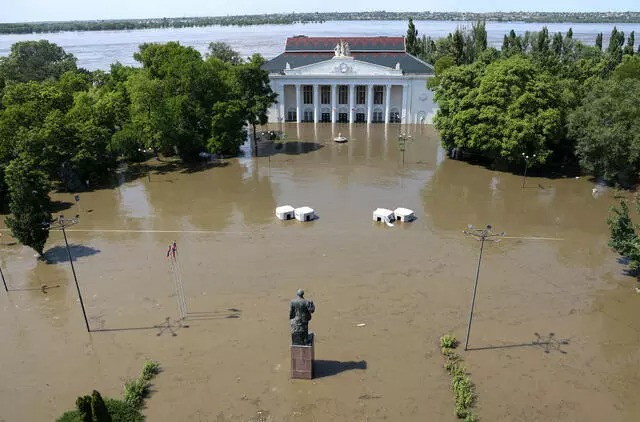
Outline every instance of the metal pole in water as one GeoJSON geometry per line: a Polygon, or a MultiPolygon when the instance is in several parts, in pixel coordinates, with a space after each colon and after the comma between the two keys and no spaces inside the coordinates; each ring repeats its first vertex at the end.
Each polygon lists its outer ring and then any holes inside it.
{"type": "Polygon", "coordinates": [[[481,241],[481,246],[478,261],[470,310],[469,319],[466,333],[464,350],[468,351],[468,344],[472,322],[474,308],[479,278],[479,275],[482,258],[484,244],[485,240],[497,242],[501,239],[491,239],[494,237],[500,236],[500,237],[504,236],[504,232],[500,233],[495,233],[491,231],[492,227],[491,225],[487,225],[485,229],[477,229],[469,224],[468,226],[468,230],[463,231],[464,233],[472,236],[481,241]]]}

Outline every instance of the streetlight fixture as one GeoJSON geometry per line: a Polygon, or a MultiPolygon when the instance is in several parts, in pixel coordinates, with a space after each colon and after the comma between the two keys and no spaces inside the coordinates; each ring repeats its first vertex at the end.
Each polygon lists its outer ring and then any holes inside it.
{"type": "Polygon", "coordinates": [[[398,135],[398,142],[399,148],[402,153],[402,163],[404,166],[405,160],[406,141],[411,140],[412,136],[408,135],[404,132],[403,132],[398,135]]]}
{"type": "Polygon", "coordinates": [[[525,161],[525,167],[523,176],[522,187],[524,190],[525,184],[527,171],[530,159],[534,159],[536,157],[536,153],[531,156],[527,155],[524,153],[522,153],[522,156],[525,161]]]}
{"type": "Polygon", "coordinates": [[[62,230],[67,252],[75,283],[87,331],[87,332],[91,332],[88,321],[85,309],[81,292],[79,286],[70,250],[65,229],[70,226],[77,224],[79,221],[79,215],[77,215],[73,218],[64,218],[64,215],[59,215],[57,219],[55,219],[48,223],[47,222],[43,223],[44,228],[62,230]]]}
{"type": "Polygon", "coordinates": [[[466,234],[472,236],[481,241],[481,245],[477,268],[470,312],[468,325],[465,340],[465,345],[464,350],[468,351],[468,343],[472,321],[474,307],[478,283],[479,275],[484,243],[485,241],[491,241],[498,242],[501,240],[494,237],[500,237],[504,236],[504,232],[498,233],[492,232],[492,226],[488,225],[483,229],[476,228],[469,224],[468,229],[463,231],[466,234]]]}

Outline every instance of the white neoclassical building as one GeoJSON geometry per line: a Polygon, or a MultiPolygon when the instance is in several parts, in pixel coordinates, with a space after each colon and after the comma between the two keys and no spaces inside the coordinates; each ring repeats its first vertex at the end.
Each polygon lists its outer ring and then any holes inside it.
{"type": "Polygon", "coordinates": [[[430,123],[437,107],[433,101],[433,92],[426,87],[427,80],[434,75],[433,67],[406,52],[404,37],[319,37],[296,36],[287,39],[285,51],[265,64],[263,68],[268,71],[272,90],[278,94],[277,102],[269,110],[269,122],[330,122],[353,123],[430,123]]]}

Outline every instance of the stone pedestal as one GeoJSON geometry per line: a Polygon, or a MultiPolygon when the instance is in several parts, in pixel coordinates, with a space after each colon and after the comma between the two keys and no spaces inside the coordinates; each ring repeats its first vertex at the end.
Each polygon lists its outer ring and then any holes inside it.
{"type": "Polygon", "coordinates": [[[310,339],[310,345],[291,345],[291,379],[312,379],[313,377],[314,346],[315,341],[313,333],[309,333],[310,339]]]}

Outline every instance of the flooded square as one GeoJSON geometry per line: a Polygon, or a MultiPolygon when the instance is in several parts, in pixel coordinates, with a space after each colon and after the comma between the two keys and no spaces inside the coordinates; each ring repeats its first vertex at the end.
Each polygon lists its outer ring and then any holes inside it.
{"type": "Polygon", "coordinates": [[[111,187],[82,193],[77,205],[71,192],[52,194],[60,213],[80,215],[80,223],[66,230],[92,333],[86,332],[61,232],[52,232],[44,252],[48,262],[37,261],[31,249],[10,243],[8,232],[2,231],[0,263],[11,292],[0,294],[0,333],[4,345],[1,349],[0,421],[50,421],[73,407],[76,397],[97,388],[104,396],[120,396],[124,380],[135,376],[145,358],[158,360],[162,367],[144,411],[149,420],[256,421],[298,421],[455,420],[452,395],[440,352],[439,337],[449,332],[464,339],[480,243],[461,232],[469,224],[482,227],[488,223],[507,234],[500,243],[485,244],[469,348],[463,356],[477,390],[477,414],[486,421],[542,420],[629,421],[640,419],[640,402],[635,398],[640,387],[640,309],[634,283],[608,246],[607,209],[616,203],[613,190],[593,190],[589,179],[527,177],[524,189],[522,176],[446,158],[433,126],[285,124],[267,128],[286,132],[286,141],[260,142],[256,158],[247,143],[244,156],[184,168],[155,160],[120,170],[111,187]],[[288,305],[300,287],[317,307],[309,327],[315,334],[316,377],[313,381],[290,380],[288,305]],[[176,240],[188,318],[180,324],[173,271],[165,255],[168,244],[176,240]],[[378,208],[414,210],[417,220],[390,226],[372,221],[372,212],[378,208]],[[280,205],[314,208],[318,218],[310,222],[278,221],[273,210],[280,205]],[[403,156],[397,141],[401,133],[410,134],[403,156]],[[332,141],[339,133],[349,139],[343,145],[332,141]]]}

